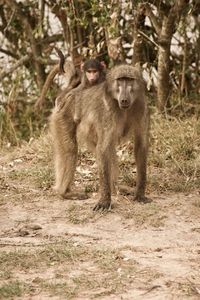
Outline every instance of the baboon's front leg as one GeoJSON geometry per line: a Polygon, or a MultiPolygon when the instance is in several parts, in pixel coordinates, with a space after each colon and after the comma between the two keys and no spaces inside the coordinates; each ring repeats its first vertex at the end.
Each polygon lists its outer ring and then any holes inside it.
{"type": "Polygon", "coordinates": [[[111,204],[111,189],[112,181],[111,170],[112,164],[110,155],[112,153],[110,145],[106,145],[106,146],[102,143],[99,142],[96,149],[96,155],[98,164],[99,176],[99,188],[100,198],[98,202],[95,206],[93,210],[100,210],[109,209],[111,204]]]}
{"type": "Polygon", "coordinates": [[[145,196],[146,181],[147,163],[147,150],[148,144],[146,136],[143,136],[141,131],[141,134],[136,134],[135,139],[135,147],[134,149],[135,157],[137,172],[137,176],[136,191],[134,200],[145,203],[150,201],[151,200],[146,197],[145,196]]]}

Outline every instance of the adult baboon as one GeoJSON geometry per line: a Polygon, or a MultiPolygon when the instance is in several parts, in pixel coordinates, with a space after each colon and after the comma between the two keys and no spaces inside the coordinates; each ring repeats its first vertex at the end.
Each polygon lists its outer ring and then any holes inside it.
{"type": "Polygon", "coordinates": [[[139,68],[124,64],[115,67],[108,72],[106,76],[106,81],[98,85],[85,90],[78,95],[81,115],[79,125],[74,121],[75,105],[74,96],[66,98],[64,106],[59,110],[55,108],[51,116],[50,125],[52,136],[53,137],[56,183],[55,188],[63,198],[82,198],[83,194],[70,191],[73,180],[76,167],[78,149],[78,145],[87,144],[88,148],[95,151],[98,165],[100,193],[100,198],[93,210],[108,209],[111,203],[111,191],[115,178],[116,154],[116,147],[122,139],[135,137],[135,142],[134,151],[137,170],[137,184],[134,199],[140,202],[146,202],[145,192],[146,180],[146,171],[148,144],[148,126],[149,122],[147,104],[145,98],[145,85],[139,68]]]}

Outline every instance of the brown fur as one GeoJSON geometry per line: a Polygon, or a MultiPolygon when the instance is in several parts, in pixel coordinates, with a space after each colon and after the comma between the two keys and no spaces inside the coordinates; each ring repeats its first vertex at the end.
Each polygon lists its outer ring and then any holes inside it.
{"type": "MultiPolygon", "coordinates": [[[[135,144],[134,151],[137,170],[137,183],[135,195],[135,200],[144,202],[148,199],[145,197],[146,175],[146,166],[148,147],[148,111],[145,96],[145,86],[140,71],[135,67],[124,64],[115,67],[107,73],[106,81],[98,85],[77,93],[80,109],[80,122],[78,126],[74,120],[75,106],[76,106],[73,95],[67,97],[63,106],[59,110],[55,108],[51,116],[50,125],[54,145],[56,182],[56,189],[62,197],[67,198],[79,197],[78,193],[71,193],[70,189],[72,184],[76,167],[78,149],[78,145],[85,144],[96,153],[99,174],[100,198],[94,209],[109,209],[111,202],[111,193],[113,185],[116,180],[114,172],[117,164],[116,147],[122,139],[135,137],[135,144]]],[[[81,199],[84,194],[80,194],[81,199]]]]}
{"type": "MultiPolygon", "coordinates": [[[[103,82],[105,79],[105,73],[106,75],[104,68],[101,63],[97,63],[96,59],[87,60],[85,64],[83,64],[83,68],[81,78],[81,82],[77,83],[78,84],[74,87],[67,90],[63,90],[60,95],[56,98],[56,105],[60,110],[68,97],[74,97],[75,103],[75,108],[74,119],[76,123],[79,123],[80,119],[81,109],[80,111],[79,99],[81,95],[81,91],[103,82]],[[91,68],[98,70],[98,76],[96,80],[91,83],[89,81],[86,75],[87,70],[91,68]]],[[[73,76],[74,80],[76,79],[76,76],[73,76]]]]}

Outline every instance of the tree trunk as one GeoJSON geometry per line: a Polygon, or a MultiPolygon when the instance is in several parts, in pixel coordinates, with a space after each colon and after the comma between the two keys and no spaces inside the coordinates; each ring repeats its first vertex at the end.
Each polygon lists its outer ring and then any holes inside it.
{"type": "Polygon", "coordinates": [[[42,90],[43,85],[45,80],[45,75],[44,66],[42,65],[38,62],[38,58],[41,57],[41,49],[40,45],[34,36],[34,27],[33,29],[30,23],[29,16],[25,15],[21,9],[19,3],[13,0],[7,0],[7,3],[13,11],[15,8],[16,13],[21,21],[23,25],[24,30],[30,42],[32,52],[33,64],[36,74],[36,81],[39,89],[42,90]]]}
{"type": "Polygon", "coordinates": [[[177,0],[171,8],[168,14],[164,15],[163,17],[161,29],[159,36],[159,40],[158,63],[158,80],[157,101],[157,105],[160,112],[164,111],[167,106],[168,108],[170,104],[169,100],[171,87],[170,86],[170,75],[169,77],[170,69],[170,52],[171,40],[181,16],[183,9],[187,6],[188,0],[177,0]]]}
{"type": "Polygon", "coordinates": [[[145,16],[145,11],[142,5],[138,5],[136,18],[135,18],[133,34],[134,48],[133,46],[134,54],[133,52],[132,62],[134,66],[137,63],[141,63],[143,59],[143,46],[144,48],[143,38],[142,38],[140,33],[139,32],[141,29],[143,32],[144,28],[145,16]]]}
{"type": "Polygon", "coordinates": [[[166,108],[164,107],[169,106],[170,86],[170,79],[169,75],[170,69],[170,52],[171,36],[168,35],[166,23],[167,22],[167,18],[166,17],[163,21],[162,27],[160,35],[160,39],[158,51],[158,76],[157,97],[157,105],[158,109],[161,113],[166,108]]]}
{"type": "Polygon", "coordinates": [[[171,40],[176,28],[176,26],[179,22],[180,18],[184,8],[188,7],[189,0],[176,0],[172,6],[164,5],[160,7],[158,3],[154,3],[154,1],[151,2],[156,5],[159,15],[157,16],[154,14],[150,5],[146,3],[142,5],[146,11],[146,15],[150,17],[151,22],[154,27],[157,34],[159,43],[158,54],[158,76],[157,99],[157,106],[159,111],[162,112],[170,105],[169,99],[170,95],[170,52],[171,40]]]}

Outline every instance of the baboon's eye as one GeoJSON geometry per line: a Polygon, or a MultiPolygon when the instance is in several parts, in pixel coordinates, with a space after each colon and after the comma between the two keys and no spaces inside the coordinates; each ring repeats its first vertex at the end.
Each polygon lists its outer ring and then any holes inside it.
{"type": "Polygon", "coordinates": [[[119,78],[118,77],[117,82],[120,83],[125,81],[129,86],[130,83],[130,85],[134,83],[135,79],[136,78],[130,77],[121,77],[123,78],[119,78]]]}
{"type": "Polygon", "coordinates": [[[118,78],[116,81],[116,86],[118,92],[119,90],[120,84],[120,80],[118,78]]]}
{"type": "Polygon", "coordinates": [[[135,78],[130,78],[128,81],[129,84],[133,84],[135,80],[135,78]]]}
{"type": "Polygon", "coordinates": [[[130,89],[133,89],[135,81],[135,79],[133,77],[128,85],[132,88],[130,89]]]}
{"type": "Polygon", "coordinates": [[[116,89],[116,92],[119,93],[120,91],[120,89],[119,84],[116,89]]]}

